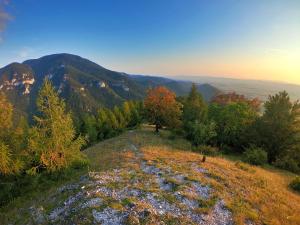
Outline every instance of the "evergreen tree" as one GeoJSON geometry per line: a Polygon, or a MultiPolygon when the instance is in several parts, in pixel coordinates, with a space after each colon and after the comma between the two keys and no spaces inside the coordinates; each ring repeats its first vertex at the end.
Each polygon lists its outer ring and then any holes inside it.
{"type": "Polygon", "coordinates": [[[294,164],[294,168],[299,169],[300,171],[300,104],[298,101],[293,103],[290,99],[288,93],[284,91],[277,94],[273,96],[269,96],[268,100],[265,104],[265,111],[261,119],[259,130],[259,134],[258,138],[260,138],[261,142],[268,153],[268,158],[269,162],[273,162],[277,161],[278,164],[282,164],[281,166],[288,167],[289,165],[284,166],[283,164],[294,164]]]}
{"type": "MultiPolygon", "coordinates": [[[[202,140],[203,144],[205,143],[204,139],[206,140],[204,131],[205,130],[208,131],[209,129],[207,128],[212,128],[211,124],[207,121],[207,106],[203,99],[201,95],[197,90],[197,88],[195,84],[193,84],[191,88],[190,92],[187,98],[185,99],[183,109],[183,123],[185,132],[188,139],[192,141],[192,143],[197,144],[201,142],[200,138],[205,138],[202,140]],[[203,131],[201,131],[202,127],[204,130],[203,131]]],[[[208,132],[207,134],[207,138],[209,136],[208,132]]]]}
{"type": "Polygon", "coordinates": [[[119,107],[115,106],[114,109],[114,111],[113,111],[116,118],[118,122],[118,129],[121,131],[125,128],[127,124],[126,123],[125,117],[124,117],[123,113],[119,107]]]}
{"type": "Polygon", "coordinates": [[[86,135],[86,139],[90,144],[96,142],[97,140],[97,136],[96,119],[93,115],[85,114],[82,119],[83,120],[82,125],[82,129],[81,129],[83,133],[84,134],[86,135]]]}
{"type": "Polygon", "coordinates": [[[11,104],[8,101],[5,95],[1,93],[0,94],[0,174],[8,174],[12,173],[12,155],[11,150],[7,143],[9,141],[9,137],[11,132],[12,124],[13,108],[11,104]]]}
{"type": "Polygon", "coordinates": [[[60,99],[57,93],[49,80],[45,79],[37,99],[37,107],[41,115],[34,117],[36,124],[30,131],[29,148],[32,155],[32,162],[33,166],[29,172],[34,173],[39,169],[44,168],[48,171],[55,171],[66,167],[75,161],[81,159],[82,155],[80,150],[85,141],[80,137],[75,137],[75,131],[72,119],[71,114],[66,112],[64,101],[60,99]]]}
{"type": "Polygon", "coordinates": [[[190,123],[201,122],[205,122],[207,118],[207,105],[203,99],[201,95],[197,90],[197,88],[195,84],[193,84],[191,88],[190,92],[187,98],[184,103],[183,112],[183,120],[185,125],[187,125],[190,123]]]}
{"type": "Polygon", "coordinates": [[[10,132],[13,124],[12,122],[13,112],[13,107],[11,103],[9,102],[4,94],[0,92],[0,139],[6,139],[10,132]]]}
{"type": "Polygon", "coordinates": [[[131,112],[130,105],[128,101],[127,101],[123,103],[123,114],[126,122],[126,126],[128,126],[129,122],[130,124],[131,118],[131,112]]]}

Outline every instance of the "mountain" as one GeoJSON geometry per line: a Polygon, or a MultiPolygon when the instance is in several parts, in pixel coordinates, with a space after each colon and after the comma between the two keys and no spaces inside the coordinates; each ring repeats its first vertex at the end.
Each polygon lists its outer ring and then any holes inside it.
{"type": "MultiPolygon", "coordinates": [[[[66,100],[67,106],[76,113],[89,112],[95,111],[100,107],[112,107],[120,104],[126,100],[135,100],[142,99],[145,95],[148,88],[163,85],[171,89],[178,95],[185,95],[188,93],[192,83],[187,81],[181,81],[159,77],[131,75],[124,73],[109,70],[91,61],[75,55],[63,53],[64,54],[55,54],[46,56],[36,59],[27,60],[22,63],[12,63],[0,69],[0,91],[3,91],[14,105],[17,112],[21,114],[31,114],[35,112],[35,104],[38,91],[46,77],[51,80],[53,84],[62,97],[66,100]]],[[[213,86],[206,84],[198,84],[198,89],[203,95],[206,100],[209,100],[220,91],[213,86]]]]}

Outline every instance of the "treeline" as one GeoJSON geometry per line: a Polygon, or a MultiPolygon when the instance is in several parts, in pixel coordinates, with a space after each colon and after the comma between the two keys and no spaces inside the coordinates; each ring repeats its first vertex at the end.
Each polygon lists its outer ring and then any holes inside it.
{"type": "Polygon", "coordinates": [[[13,105],[9,102],[4,94],[0,92],[0,199],[0,206],[7,203],[16,197],[34,189],[46,188],[53,181],[54,185],[59,179],[67,179],[75,173],[75,169],[85,169],[88,163],[87,160],[81,150],[94,143],[117,135],[129,128],[136,128],[142,121],[142,116],[143,106],[142,102],[136,102],[132,101],[126,102],[120,107],[115,107],[111,110],[107,108],[100,108],[96,114],[74,115],[66,110],[66,103],[61,99],[49,80],[46,78],[39,92],[36,104],[37,104],[38,113],[33,117],[34,123],[29,125],[26,119],[21,117],[15,123],[13,105]]]}
{"type": "Polygon", "coordinates": [[[177,98],[174,93],[163,87],[154,88],[149,91],[145,101],[145,107],[148,120],[154,124],[157,132],[165,125],[175,133],[185,136],[193,145],[194,150],[207,154],[216,154],[220,151],[227,153],[242,153],[245,161],[257,165],[269,163],[284,169],[299,173],[300,169],[300,105],[298,101],[294,102],[291,101],[288,94],[284,91],[270,97],[261,108],[261,103],[257,98],[248,100],[245,96],[234,93],[224,94],[215,97],[210,103],[206,103],[194,84],[188,96],[177,98]]]}
{"type": "MultiPolygon", "coordinates": [[[[269,97],[262,108],[259,99],[248,99],[244,96],[233,93],[218,95],[211,102],[206,103],[194,84],[188,96],[177,98],[173,92],[164,87],[157,87],[149,90],[144,101],[129,101],[120,106],[116,106],[112,109],[100,108],[96,114],[73,115],[66,110],[66,105],[55,90],[50,81],[46,79],[39,93],[37,100],[38,113],[34,117],[34,123],[29,125],[25,118],[20,118],[17,122],[13,122],[13,107],[4,95],[0,93],[0,205],[19,195],[26,190],[25,186],[42,183],[35,177],[42,177],[46,174],[52,175],[70,168],[82,168],[88,164],[81,150],[94,143],[118,135],[127,129],[135,128],[145,121],[155,125],[156,132],[165,127],[171,130],[174,138],[178,135],[186,137],[192,144],[194,150],[206,154],[217,154],[221,151],[227,153],[237,153],[242,154],[245,161],[258,165],[268,163],[298,173],[300,172],[300,105],[298,101],[292,102],[285,91],[269,97]]],[[[59,179],[62,175],[58,175],[53,179],[59,179]]]]}
{"type": "Polygon", "coordinates": [[[81,151],[85,147],[97,142],[118,135],[126,129],[138,127],[142,120],[142,116],[143,106],[142,102],[127,101],[120,107],[116,106],[111,110],[107,108],[101,108],[95,115],[91,114],[87,114],[80,116],[67,112],[65,102],[61,99],[49,80],[46,79],[40,91],[36,102],[39,113],[34,116],[34,124],[30,126],[25,118],[20,118],[17,124],[13,124],[13,107],[4,95],[0,93],[0,176],[27,174],[33,175],[44,171],[48,172],[52,172],[69,167],[71,164],[79,162],[86,162],[81,151]]]}
{"type": "Polygon", "coordinates": [[[95,115],[91,114],[85,114],[75,119],[78,133],[82,134],[85,138],[87,142],[86,145],[90,145],[108,138],[110,138],[120,134],[125,130],[135,128],[141,124],[143,120],[143,103],[140,101],[125,101],[121,107],[116,106],[112,109],[104,108],[99,109],[95,115]]]}

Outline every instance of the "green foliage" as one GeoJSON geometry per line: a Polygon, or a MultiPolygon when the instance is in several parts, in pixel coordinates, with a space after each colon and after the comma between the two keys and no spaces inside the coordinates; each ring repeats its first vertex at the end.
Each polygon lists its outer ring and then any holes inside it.
{"type": "Polygon", "coordinates": [[[295,177],[290,183],[289,186],[294,190],[300,192],[300,176],[295,177]]]}
{"type": "Polygon", "coordinates": [[[189,129],[188,133],[188,137],[191,141],[191,143],[195,146],[201,145],[205,145],[209,143],[217,134],[215,130],[216,126],[214,122],[200,123],[196,122],[195,124],[191,123],[188,125],[189,129]]]}
{"type": "Polygon", "coordinates": [[[218,147],[214,147],[209,145],[200,145],[196,147],[193,147],[193,151],[198,152],[204,155],[215,156],[219,154],[219,149],[218,147]]]}
{"type": "Polygon", "coordinates": [[[193,84],[190,92],[188,96],[185,100],[183,106],[183,125],[186,135],[187,139],[189,139],[192,143],[195,146],[208,144],[211,140],[213,138],[217,135],[215,131],[215,123],[208,121],[207,116],[207,106],[202,97],[200,93],[198,93],[197,89],[195,84],[193,84]]]}
{"type": "Polygon", "coordinates": [[[216,144],[223,145],[231,146],[237,149],[242,150],[244,145],[248,142],[246,134],[248,130],[253,123],[257,117],[257,113],[247,103],[240,102],[238,103],[231,103],[223,106],[214,103],[209,106],[209,119],[215,121],[217,134],[216,139],[216,144]]]}
{"type": "Polygon", "coordinates": [[[267,152],[260,148],[258,148],[254,146],[247,148],[243,154],[243,160],[248,163],[255,165],[263,165],[267,163],[267,152]]]}
{"type": "Polygon", "coordinates": [[[193,84],[190,92],[187,98],[184,103],[183,110],[183,120],[185,125],[187,125],[187,129],[189,129],[189,125],[187,124],[191,123],[198,122],[198,123],[205,122],[207,118],[207,106],[202,97],[200,93],[198,92],[195,84],[193,84]]]}
{"type": "Polygon", "coordinates": [[[291,101],[288,94],[284,91],[277,94],[273,96],[269,96],[268,100],[265,104],[265,111],[259,122],[257,129],[258,133],[257,138],[267,151],[268,153],[268,159],[271,164],[277,161],[278,166],[285,164],[281,162],[283,158],[288,159],[294,159],[298,167],[300,166],[300,109],[300,105],[298,101],[293,103],[291,101]]]}
{"type": "Polygon", "coordinates": [[[11,152],[9,150],[9,146],[5,145],[4,143],[0,141],[0,173],[6,175],[12,173],[11,165],[12,161],[11,156],[11,152]]]}
{"type": "Polygon", "coordinates": [[[41,114],[41,115],[35,117],[36,125],[30,130],[29,148],[32,158],[32,167],[29,171],[31,173],[43,168],[51,172],[65,168],[82,157],[80,150],[84,143],[83,137],[75,137],[75,131],[72,119],[71,114],[65,112],[65,103],[58,96],[49,80],[45,79],[43,86],[40,91],[37,101],[37,107],[41,114]]]}
{"type": "Polygon", "coordinates": [[[85,113],[82,119],[82,125],[81,130],[83,134],[84,135],[87,142],[91,144],[96,142],[97,140],[97,135],[98,135],[96,126],[97,124],[96,118],[92,115],[86,114],[85,113]]]}
{"type": "Polygon", "coordinates": [[[11,104],[12,103],[9,103],[5,95],[0,92],[0,138],[5,138],[8,132],[12,127],[13,108],[11,104]]]}
{"type": "Polygon", "coordinates": [[[66,182],[78,177],[87,171],[87,160],[80,160],[74,162],[71,166],[63,170],[56,171],[51,173],[35,173],[34,176],[29,174],[15,175],[6,176],[1,178],[0,187],[0,207],[12,201],[16,198],[20,196],[26,196],[29,198],[33,196],[38,192],[48,191],[51,187],[55,186],[59,186],[66,182]]]}
{"type": "Polygon", "coordinates": [[[288,154],[288,155],[280,157],[277,157],[276,162],[275,160],[274,165],[282,169],[288,170],[295,173],[299,173],[300,171],[299,161],[297,160],[298,156],[299,155],[294,155],[288,154]]]}

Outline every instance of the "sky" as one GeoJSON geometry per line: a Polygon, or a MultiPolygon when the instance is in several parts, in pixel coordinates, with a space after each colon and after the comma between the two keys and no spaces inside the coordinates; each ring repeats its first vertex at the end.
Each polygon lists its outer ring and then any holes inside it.
{"type": "Polygon", "coordinates": [[[72,53],[89,59],[109,69],[128,73],[137,74],[172,76],[209,76],[280,81],[300,84],[300,0],[125,0],[20,0],[0,0],[0,68],[12,62],[21,62],[25,60],[55,53],[72,53]]]}

